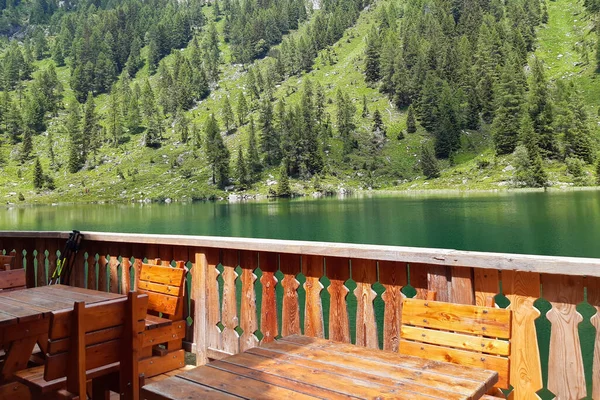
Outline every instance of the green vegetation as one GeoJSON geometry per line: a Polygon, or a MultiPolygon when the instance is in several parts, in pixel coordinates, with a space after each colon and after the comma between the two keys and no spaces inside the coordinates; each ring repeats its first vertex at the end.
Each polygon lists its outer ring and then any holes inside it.
{"type": "Polygon", "coordinates": [[[24,192],[27,201],[92,201],[96,200],[199,199],[222,196],[225,191],[285,195],[315,191],[332,192],[345,188],[404,189],[446,188],[486,189],[596,184],[598,136],[596,60],[592,55],[598,39],[594,25],[595,5],[586,3],[587,9],[572,0],[518,0],[507,5],[495,0],[484,6],[476,2],[450,3],[434,0],[381,1],[326,0],[315,10],[298,0],[260,2],[231,0],[210,5],[194,0],[184,7],[170,0],[127,0],[117,3],[102,2],[86,8],[71,4],[41,7],[35,2],[7,5],[0,19],[0,32],[23,31],[0,41],[1,60],[0,101],[0,186],[5,193],[24,192]]]}

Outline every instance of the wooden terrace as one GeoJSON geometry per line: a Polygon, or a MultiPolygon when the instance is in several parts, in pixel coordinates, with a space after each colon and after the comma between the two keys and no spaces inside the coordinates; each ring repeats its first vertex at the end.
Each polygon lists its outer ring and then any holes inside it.
{"type": "MultiPolygon", "coordinates": [[[[469,348],[468,341],[455,342],[452,350],[439,355],[439,361],[462,362],[474,373],[494,370],[499,376],[480,377],[487,392],[490,382],[497,381],[494,395],[518,399],[600,399],[600,259],[537,256],[384,246],[235,238],[82,232],[84,237],[69,284],[73,287],[91,289],[114,294],[125,294],[139,285],[139,271],[144,260],[159,259],[176,267],[186,267],[185,298],[181,317],[185,322],[182,347],[195,355],[196,364],[222,371],[236,360],[249,359],[271,351],[279,354],[273,365],[278,365],[279,379],[285,379],[286,357],[295,357],[291,349],[304,339],[312,351],[297,350],[308,358],[304,363],[307,368],[314,368],[313,362],[325,362],[313,354],[336,354],[325,369],[354,355],[363,359],[415,355],[435,342],[419,343],[414,332],[424,328],[407,310],[411,298],[464,305],[481,306],[477,309],[489,316],[488,305],[500,309],[507,308],[512,316],[506,346],[497,342],[504,337],[498,333],[466,332],[485,339],[494,350],[469,348]],[[464,350],[476,351],[476,356],[464,356],[464,350]]],[[[57,253],[63,249],[69,232],[0,232],[0,248],[7,254],[15,252],[14,269],[24,268],[28,288],[45,286],[56,267],[57,253]]],[[[411,384],[411,378],[365,368],[363,375],[376,374],[374,380],[388,386],[411,384]]],[[[199,378],[191,371],[177,371],[178,358],[165,382],[186,384],[199,378]]],[[[160,374],[146,380],[145,393],[150,399],[154,389],[166,375],[160,374]]],[[[438,338],[456,332],[455,327],[442,327],[438,338]]],[[[270,370],[260,372],[271,380],[275,374],[270,370]]],[[[237,397],[254,398],[249,394],[237,393],[237,397]]],[[[387,397],[403,397],[400,391],[387,397]]],[[[285,385],[282,381],[276,385],[278,391],[285,385]]],[[[380,365],[390,361],[372,360],[380,365]]],[[[219,385],[218,394],[222,396],[224,389],[219,385]]],[[[204,388],[211,386],[206,383],[197,383],[204,388]]]]}

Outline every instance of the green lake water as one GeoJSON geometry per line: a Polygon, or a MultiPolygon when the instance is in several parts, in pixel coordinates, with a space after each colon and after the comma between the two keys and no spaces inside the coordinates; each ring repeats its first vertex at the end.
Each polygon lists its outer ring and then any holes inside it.
{"type": "Polygon", "coordinates": [[[154,204],[83,204],[8,208],[0,213],[0,230],[81,230],[251,237],[394,245],[517,253],[593,257],[600,257],[600,191],[569,192],[488,194],[473,194],[461,196],[390,196],[380,195],[340,198],[306,199],[234,203],[221,202],[154,204]]]}

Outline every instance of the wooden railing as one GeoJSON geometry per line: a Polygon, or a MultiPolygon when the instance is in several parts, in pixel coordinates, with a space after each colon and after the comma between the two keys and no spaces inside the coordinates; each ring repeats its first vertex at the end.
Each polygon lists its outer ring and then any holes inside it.
{"type": "MultiPolygon", "coordinates": [[[[123,293],[130,289],[135,264],[145,259],[183,260],[188,262],[189,324],[187,339],[188,349],[196,353],[198,363],[236,353],[282,336],[297,333],[394,351],[398,350],[403,296],[425,298],[430,291],[436,292],[438,300],[456,303],[484,305],[492,296],[497,306],[513,309],[512,352],[510,381],[515,399],[600,399],[600,259],[536,256],[383,246],[233,238],[83,232],[84,240],[78,254],[71,284],[78,286],[123,293]]],[[[62,249],[68,236],[67,232],[0,232],[0,247],[6,252],[17,250],[19,264],[26,267],[28,286],[45,285],[55,267],[58,251],[62,249]]]]}

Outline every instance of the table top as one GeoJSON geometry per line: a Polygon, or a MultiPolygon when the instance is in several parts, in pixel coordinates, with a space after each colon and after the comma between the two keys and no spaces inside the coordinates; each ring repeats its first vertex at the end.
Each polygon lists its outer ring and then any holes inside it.
{"type": "Polygon", "coordinates": [[[63,285],[53,285],[41,287],[11,291],[0,291],[0,328],[15,324],[43,318],[53,311],[72,308],[75,301],[84,301],[88,304],[124,297],[125,295],[109,293],[63,285]]]}
{"type": "Polygon", "coordinates": [[[176,375],[167,379],[147,385],[142,388],[142,397],[151,400],[202,398],[218,399],[245,398],[278,399],[285,398],[301,399],[306,398],[323,398],[327,399],[352,398],[461,399],[479,399],[498,381],[498,373],[453,364],[437,362],[399,354],[297,335],[293,335],[268,344],[176,375]]]}

